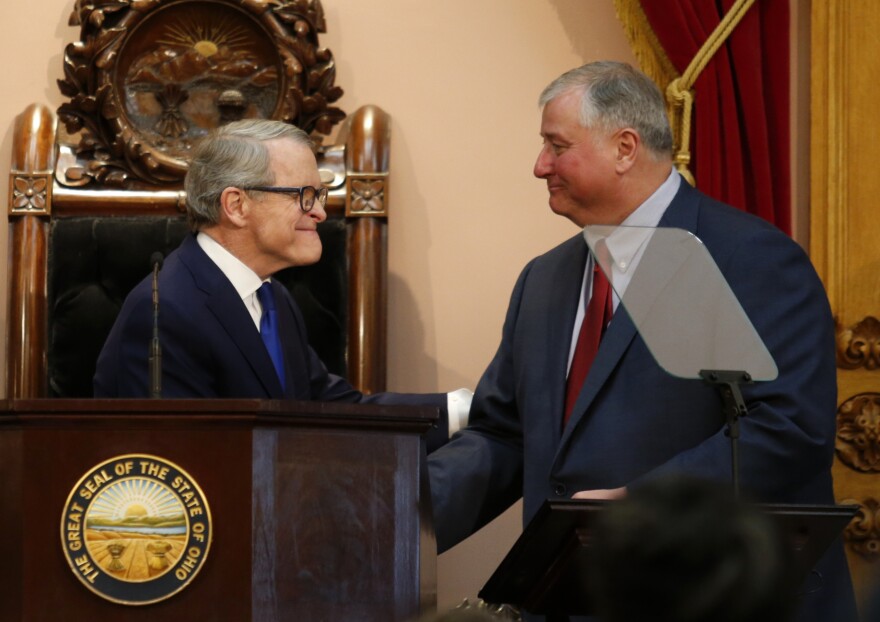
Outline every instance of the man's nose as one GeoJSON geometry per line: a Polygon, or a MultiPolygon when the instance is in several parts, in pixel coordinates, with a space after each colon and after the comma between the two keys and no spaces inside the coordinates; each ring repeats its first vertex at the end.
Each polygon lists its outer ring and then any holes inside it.
{"type": "Polygon", "coordinates": [[[312,209],[307,212],[306,215],[314,219],[319,223],[325,221],[327,217],[326,209],[324,205],[316,198],[312,207],[312,209]]]}
{"type": "Polygon", "coordinates": [[[545,178],[552,172],[552,157],[548,152],[546,145],[540,151],[536,160],[533,171],[534,176],[538,178],[545,178]]]}

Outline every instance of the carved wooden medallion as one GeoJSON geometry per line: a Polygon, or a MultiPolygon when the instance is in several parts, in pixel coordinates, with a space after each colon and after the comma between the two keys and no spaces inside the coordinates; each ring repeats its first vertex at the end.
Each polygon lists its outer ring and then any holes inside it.
{"type": "Polygon", "coordinates": [[[880,559],[880,504],[874,497],[869,497],[860,502],[853,499],[842,500],[842,504],[859,504],[859,509],[856,515],[844,531],[844,536],[847,543],[852,550],[868,560],[880,559]]]}
{"type": "Polygon", "coordinates": [[[861,472],[880,472],[880,393],[863,393],[853,396],[842,403],[838,410],[837,421],[837,434],[835,446],[838,458],[846,465],[861,472]]]}
{"type": "Polygon", "coordinates": [[[58,113],[72,139],[77,162],[60,171],[59,180],[66,185],[98,184],[127,188],[139,182],[155,185],[175,184],[184,177],[190,152],[195,142],[214,127],[238,118],[272,118],[291,122],[306,131],[326,134],[346,115],[331,105],[343,94],[335,84],[335,67],[331,51],[318,48],[317,34],[325,29],[321,0],[77,0],[70,24],[81,25],[81,41],[68,45],[65,54],[65,79],[58,81],[61,92],[71,100],[60,107],[58,113]]]}
{"type": "Polygon", "coordinates": [[[387,216],[386,194],[387,178],[387,173],[349,173],[346,179],[347,191],[346,216],[387,216]]]}
{"type": "Polygon", "coordinates": [[[843,328],[837,325],[837,366],[843,369],[855,369],[861,367],[872,370],[880,368],[880,320],[872,316],[868,316],[860,322],[851,327],[843,328]]]}
{"type": "Polygon", "coordinates": [[[13,172],[10,177],[9,194],[9,214],[19,214],[23,213],[48,215],[51,211],[51,173],[42,173],[21,174],[13,172]]]}

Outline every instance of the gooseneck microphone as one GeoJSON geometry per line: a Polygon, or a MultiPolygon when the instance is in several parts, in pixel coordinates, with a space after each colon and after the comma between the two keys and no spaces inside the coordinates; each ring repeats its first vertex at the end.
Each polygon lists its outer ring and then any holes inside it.
{"type": "Polygon", "coordinates": [[[164,258],[161,252],[155,252],[151,255],[150,262],[152,270],[152,291],[153,323],[152,338],[149,351],[150,398],[161,398],[162,356],[159,335],[159,297],[158,276],[163,264],[164,258]]]}

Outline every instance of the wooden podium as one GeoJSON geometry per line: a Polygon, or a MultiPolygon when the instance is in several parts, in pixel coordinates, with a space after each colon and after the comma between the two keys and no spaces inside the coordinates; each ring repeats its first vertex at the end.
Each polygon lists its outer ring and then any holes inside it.
{"type": "MultiPolygon", "coordinates": [[[[545,502],[479,593],[479,597],[489,603],[512,605],[532,614],[545,615],[550,619],[566,619],[571,615],[585,616],[596,614],[588,586],[590,557],[595,536],[596,520],[612,501],[565,499],[545,502]]],[[[819,586],[806,583],[815,565],[857,512],[859,506],[762,504],[755,507],[769,516],[776,524],[783,541],[790,547],[791,559],[786,578],[792,594],[805,595],[819,586]]]]}
{"type": "Polygon", "coordinates": [[[437,418],[436,408],[238,400],[48,400],[0,401],[0,617],[1,621],[122,620],[276,621],[289,620],[409,620],[436,607],[436,552],[427,482],[423,434],[437,418]],[[211,513],[211,545],[197,575],[179,592],[158,602],[135,606],[116,603],[90,591],[76,575],[62,546],[63,516],[73,491],[82,477],[99,464],[128,453],[156,456],[180,466],[200,487],[211,513]]]}

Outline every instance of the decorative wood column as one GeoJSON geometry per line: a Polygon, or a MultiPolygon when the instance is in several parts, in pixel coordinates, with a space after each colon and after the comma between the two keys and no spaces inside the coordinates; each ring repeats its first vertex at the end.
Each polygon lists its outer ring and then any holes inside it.
{"type": "Polygon", "coordinates": [[[843,4],[834,0],[814,0],[812,4],[811,147],[811,256],[825,284],[837,323],[838,399],[836,454],[833,470],[837,502],[859,504],[862,510],[845,531],[847,553],[859,600],[863,604],[875,587],[873,574],[880,570],[880,320],[880,211],[876,208],[880,190],[880,176],[876,171],[880,155],[880,145],[875,136],[876,103],[880,95],[880,85],[875,78],[880,68],[880,5],[873,0],[855,0],[843,4]]]}
{"type": "Polygon", "coordinates": [[[8,206],[11,264],[16,269],[10,272],[9,295],[10,302],[7,361],[10,366],[7,376],[7,398],[45,397],[47,323],[46,316],[46,272],[41,267],[46,265],[48,222],[52,209],[53,174],[55,163],[55,141],[56,115],[45,105],[33,104],[15,119],[14,128],[8,206]]]}
{"type": "Polygon", "coordinates": [[[391,124],[389,115],[376,106],[364,106],[352,115],[349,134],[346,146],[346,194],[345,215],[350,221],[348,237],[350,278],[348,325],[348,379],[355,386],[368,393],[383,391],[386,385],[386,364],[374,365],[371,361],[385,361],[387,356],[386,337],[387,303],[387,245],[388,179],[391,124]]]}

